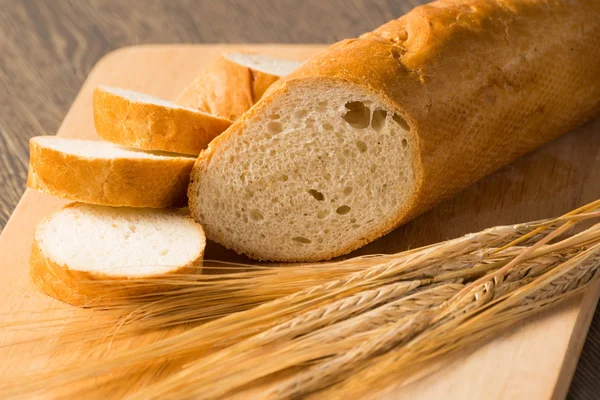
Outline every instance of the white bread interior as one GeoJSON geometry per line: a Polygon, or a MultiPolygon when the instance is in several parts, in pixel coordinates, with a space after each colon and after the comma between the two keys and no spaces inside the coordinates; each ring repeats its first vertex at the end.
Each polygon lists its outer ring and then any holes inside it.
{"type": "Polygon", "coordinates": [[[229,135],[226,148],[201,165],[201,160],[195,165],[203,170],[194,174],[188,195],[192,212],[203,225],[209,237],[233,249],[261,259],[290,260],[317,260],[331,257],[331,248],[339,248],[340,243],[355,243],[363,241],[385,220],[398,213],[413,191],[414,174],[411,152],[413,140],[405,120],[380,99],[352,85],[320,83],[318,88],[307,87],[289,92],[284,102],[277,102],[283,97],[274,97],[272,103],[254,112],[255,122],[244,130],[244,135],[229,135]],[[261,249],[255,253],[247,249],[261,249]]]}
{"type": "MultiPolygon", "coordinates": [[[[118,289],[124,280],[157,277],[176,273],[193,272],[203,257],[206,240],[202,227],[181,210],[174,209],[118,208],[76,203],[72,203],[41,221],[36,228],[30,263],[30,273],[35,284],[46,293],[71,304],[83,304],[96,296],[111,296],[110,289],[118,289]]],[[[158,283],[154,287],[148,283],[143,288],[143,293],[161,289],[158,283]]]]}

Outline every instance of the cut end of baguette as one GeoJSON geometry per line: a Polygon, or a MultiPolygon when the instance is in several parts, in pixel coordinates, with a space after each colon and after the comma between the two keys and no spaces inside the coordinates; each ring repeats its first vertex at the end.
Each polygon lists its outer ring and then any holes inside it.
{"type": "Polygon", "coordinates": [[[301,63],[296,61],[267,56],[258,54],[240,53],[232,52],[234,53],[226,53],[223,55],[226,59],[255,71],[273,75],[279,77],[286,76],[299,67],[301,63]]]}
{"type": "Polygon", "coordinates": [[[30,161],[27,185],[31,188],[51,195],[67,199],[102,205],[144,207],[173,207],[186,205],[187,201],[186,193],[190,174],[195,158],[171,153],[138,151],[103,141],[68,139],[51,136],[43,136],[30,139],[30,161]]]}
{"type": "Polygon", "coordinates": [[[274,96],[270,96],[259,103],[248,117],[237,123],[201,156],[195,166],[188,194],[192,214],[204,227],[209,238],[237,251],[258,259],[285,261],[311,261],[327,259],[347,253],[386,233],[394,227],[414,189],[414,175],[412,154],[413,140],[409,125],[388,103],[363,89],[348,84],[325,81],[302,83],[290,82],[274,96]]]}
{"type": "Polygon", "coordinates": [[[94,93],[94,121],[98,135],[107,140],[122,145],[144,150],[161,151],[196,155],[207,146],[210,141],[230,126],[231,120],[206,113],[194,108],[179,105],[173,102],[145,94],[107,86],[99,86],[94,93]]]}
{"type": "MultiPolygon", "coordinates": [[[[123,279],[150,278],[167,274],[189,272],[193,266],[202,260],[206,241],[203,229],[180,210],[163,210],[136,208],[114,208],[77,203],[73,203],[49,216],[37,226],[31,260],[31,273],[33,280],[41,290],[69,303],[81,303],[96,294],[102,294],[97,285],[91,286],[90,281],[102,281],[103,286],[110,287],[112,279],[117,284],[123,279]]],[[[145,289],[153,290],[151,286],[145,285],[145,289]]]]}

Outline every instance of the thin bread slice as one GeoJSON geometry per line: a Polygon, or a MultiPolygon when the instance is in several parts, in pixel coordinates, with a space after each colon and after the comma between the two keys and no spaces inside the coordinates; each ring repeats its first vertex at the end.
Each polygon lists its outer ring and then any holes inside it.
{"type": "Polygon", "coordinates": [[[170,101],[145,94],[106,86],[102,86],[95,89],[93,101],[95,127],[99,136],[109,141],[122,145],[144,150],[162,151],[186,154],[197,155],[206,147],[210,141],[230,126],[230,120],[206,113],[192,108],[180,106],[170,101]]]}
{"type": "Polygon", "coordinates": [[[186,192],[190,174],[195,158],[168,153],[154,153],[128,149],[109,142],[59,138],[52,136],[41,136],[30,139],[30,161],[27,185],[31,188],[57,197],[89,203],[103,205],[159,208],[185,206],[187,202],[186,192]]]}
{"type": "Polygon", "coordinates": [[[203,257],[206,240],[202,227],[196,223],[182,210],[172,209],[118,208],[78,203],[72,203],[48,216],[37,225],[30,260],[30,275],[36,286],[44,292],[62,301],[72,304],[83,305],[99,297],[135,295],[165,290],[159,283],[153,284],[151,279],[171,274],[190,273],[198,270],[198,266],[203,257]],[[143,284],[122,286],[123,280],[128,281],[143,280],[143,284]]]}
{"type": "Polygon", "coordinates": [[[289,74],[299,66],[300,62],[257,54],[239,53],[225,53],[214,62],[177,97],[176,104],[197,109],[233,120],[237,119],[262,97],[267,88],[281,77],[289,74]]]}
{"type": "Polygon", "coordinates": [[[551,1],[506,0],[502,1],[442,0],[420,7],[356,39],[346,40],[335,44],[271,86],[264,97],[201,154],[193,169],[189,192],[190,211],[206,231],[208,238],[254,258],[287,261],[316,261],[342,255],[371,242],[490,173],[600,113],[600,8],[597,0],[551,1]]]}

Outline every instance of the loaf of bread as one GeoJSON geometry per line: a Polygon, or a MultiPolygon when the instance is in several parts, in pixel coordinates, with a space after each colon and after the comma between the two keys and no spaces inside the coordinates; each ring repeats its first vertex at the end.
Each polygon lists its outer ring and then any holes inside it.
{"type": "Polygon", "coordinates": [[[345,254],[376,239],[514,159],[597,115],[600,109],[600,8],[597,0],[440,0],[418,8],[356,39],[346,40],[335,44],[271,86],[262,99],[204,151],[195,164],[188,195],[193,216],[205,227],[208,238],[254,258],[285,261],[321,260],[345,254]]]}
{"type": "Polygon", "coordinates": [[[238,53],[225,53],[214,62],[178,96],[176,103],[185,107],[196,108],[205,112],[232,120],[237,119],[262,97],[267,88],[281,77],[287,75],[299,66],[299,62],[256,54],[238,53]]]}
{"type": "Polygon", "coordinates": [[[170,101],[144,94],[116,88],[103,86],[95,89],[93,101],[95,127],[99,136],[109,141],[122,145],[144,150],[161,151],[195,155],[205,148],[211,140],[230,126],[231,122],[227,119],[206,113],[192,108],[180,106],[170,101]]]}
{"type": "Polygon", "coordinates": [[[108,142],[60,138],[52,136],[41,136],[30,139],[30,160],[27,184],[30,188],[55,196],[66,199],[101,205],[143,207],[184,207],[187,203],[187,189],[190,173],[196,158],[169,153],[153,153],[128,149],[108,142]]]}
{"type": "Polygon", "coordinates": [[[70,304],[84,305],[99,298],[106,299],[112,296],[136,295],[164,290],[164,285],[152,283],[151,279],[171,274],[195,272],[203,257],[205,245],[205,237],[201,226],[180,210],[133,208],[123,207],[119,208],[73,203],[47,217],[37,225],[30,260],[30,275],[37,287],[47,294],[70,304]],[[123,280],[144,280],[144,284],[123,286],[123,280]]]}

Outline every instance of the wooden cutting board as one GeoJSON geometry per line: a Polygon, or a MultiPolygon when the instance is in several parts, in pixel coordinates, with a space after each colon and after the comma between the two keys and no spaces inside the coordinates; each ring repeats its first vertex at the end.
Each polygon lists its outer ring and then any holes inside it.
{"type": "MultiPolygon", "coordinates": [[[[559,215],[600,197],[600,120],[596,120],[526,156],[483,180],[426,214],[357,252],[356,254],[395,252],[447,239],[498,224],[508,224],[559,215]]],[[[599,294],[595,286],[584,295],[528,320],[476,347],[466,349],[444,361],[444,367],[411,384],[389,389],[383,397],[406,399],[454,398],[459,399],[544,399],[565,397],[599,294]]],[[[99,61],[86,81],[58,132],[58,136],[96,139],[92,117],[92,90],[101,84],[117,86],[171,99],[209,63],[222,52],[236,50],[249,50],[303,61],[321,49],[323,45],[169,45],[128,47],[112,52],[99,61]]],[[[66,202],[27,189],[0,237],[0,323],[16,319],[33,321],[65,314],[85,314],[85,310],[70,307],[40,294],[29,281],[27,269],[31,242],[35,224],[46,215],[66,202]]],[[[16,347],[1,347],[10,342],[27,340],[32,333],[27,331],[0,329],[0,380],[44,367],[45,363],[59,364],[64,354],[53,351],[53,342],[42,343],[34,342],[16,347]],[[47,358],[38,357],[42,348],[47,358]]],[[[245,260],[213,244],[209,244],[206,257],[245,260]]],[[[44,332],[60,337],[60,328],[47,327],[44,332]]],[[[84,351],[73,356],[81,360],[88,354],[84,351]]]]}

